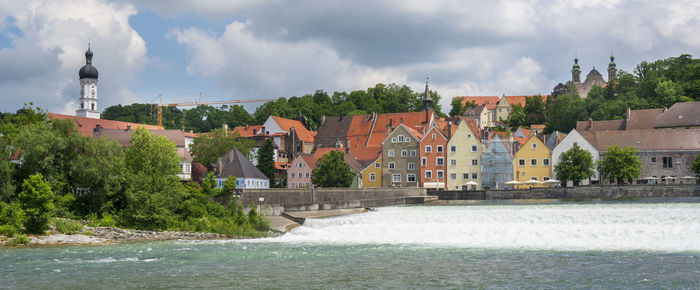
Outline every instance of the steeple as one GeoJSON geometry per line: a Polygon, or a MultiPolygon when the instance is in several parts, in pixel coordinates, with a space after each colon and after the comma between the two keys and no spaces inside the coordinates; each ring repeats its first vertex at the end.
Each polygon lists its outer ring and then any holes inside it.
{"type": "Polygon", "coordinates": [[[572,73],[572,82],[575,83],[581,83],[580,77],[581,71],[578,61],[577,53],[576,52],[574,60],[574,64],[571,71],[572,73]]]}
{"type": "Polygon", "coordinates": [[[427,111],[428,109],[432,109],[432,101],[429,90],[428,83],[428,77],[426,77],[426,81],[425,92],[423,98],[423,111],[427,111]]]}
{"type": "Polygon", "coordinates": [[[608,82],[614,81],[616,77],[616,73],[617,69],[614,60],[613,50],[611,48],[610,64],[609,62],[608,71],[608,82]]]}
{"type": "Polygon", "coordinates": [[[97,107],[97,93],[98,71],[92,64],[93,53],[90,48],[90,44],[88,42],[88,49],[85,53],[86,63],[79,71],[79,77],[81,89],[80,94],[80,109],[76,110],[76,116],[100,119],[100,114],[97,107]]]}

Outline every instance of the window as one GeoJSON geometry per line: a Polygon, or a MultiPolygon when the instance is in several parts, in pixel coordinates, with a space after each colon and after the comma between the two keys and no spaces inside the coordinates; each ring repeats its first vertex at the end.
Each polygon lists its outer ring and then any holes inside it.
{"type": "Polygon", "coordinates": [[[536,143],[532,143],[532,149],[536,149],[537,148],[537,144],[536,143]]]}
{"type": "Polygon", "coordinates": [[[478,179],[478,173],[472,173],[472,179],[478,179]]]}
{"type": "Polygon", "coordinates": [[[426,166],[427,164],[427,159],[426,157],[422,157],[421,160],[421,166],[426,166]]]}
{"type": "Polygon", "coordinates": [[[374,173],[370,173],[369,178],[370,181],[375,181],[376,179],[376,174],[374,173]]]}
{"type": "Polygon", "coordinates": [[[410,156],[412,157],[416,157],[417,155],[417,154],[416,150],[410,150],[410,156]]]}
{"type": "Polygon", "coordinates": [[[457,152],[457,147],[455,146],[450,146],[450,152],[454,153],[457,152]]]}
{"type": "Polygon", "coordinates": [[[295,183],[291,183],[290,186],[290,188],[295,188],[295,183]]]}
{"type": "Polygon", "coordinates": [[[546,181],[550,179],[549,177],[545,176],[544,178],[543,176],[543,181],[546,181]]]}
{"type": "Polygon", "coordinates": [[[432,178],[432,172],[430,170],[426,170],[425,173],[425,178],[432,178]]]}
{"type": "Polygon", "coordinates": [[[295,174],[293,171],[291,174],[291,178],[295,178],[295,174]]]}
{"type": "Polygon", "coordinates": [[[403,135],[399,135],[398,138],[398,142],[404,142],[404,136],[403,135]]]}
{"type": "Polygon", "coordinates": [[[396,143],[397,140],[396,137],[392,137],[394,138],[391,138],[391,143],[396,143]]]}
{"type": "Polygon", "coordinates": [[[472,145],[471,150],[471,152],[477,152],[478,148],[477,145],[472,145]]]}
{"type": "Polygon", "coordinates": [[[185,173],[191,173],[191,164],[186,164],[185,167],[185,173]]]}
{"type": "Polygon", "coordinates": [[[471,134],[467,134],[467,138],[471,138],[471,134]]]}
{"type": "Polygon", "coordinates": [[[450,180],[456,180],[456,174],[455,173],[451,173],[450,176],[450,180]]]}
{"type": "Polygon", "coordinates": [[[408,136],[406,136],[405,142],[408,143],[411,141],[410,137],[408,136]]]}
{"type": "Polygon", "coordinates": [[[432,135],[432,139],[436,139],[436,135],[434,132],[432,135]]]}
{"type": "Polygon", "coordinates": [[[437,178],[443,178],[444,176],[444,172],[442,170],[438,170],[437,173],[437,178]]]}
{"type": "Polygon", "coordinates": [[[375,164],[375,168],[380,168],[381,167],[379,162],[376,162],[375,164]]]}
{"type": "Polygon", "coordinates": [[[310,177],[310,173],[308,171],[306,174],[305,172],[305,177],[308,178],[310,177]]]}
{"type": "Polygon", "coordinates": [[[432,152],[432,148],[431,145],[426,145],[425,147],[425,151],[426,153],[430,153],[432,152]]]}
{"type": "Polygon", "coordinates": [[[408,170],[415,170],[415,163],[411,162],[409,162],[408,165],[408,170]]]}
{"type": "Polygon", "coordinates": [[[544,158],[543,161],[543,166],[549,166],[549,160],[548,158],[544,158]]]}
{"type": "Polygon", "coordinates": [[[537,166],[537,159],[533,158],[529,161],[531,161],[530,164],[531,162],[531,166],[537,166]]]}
{"type": "Polygon", "coordinates": [[[414,174],[407,174],[407,182],[416,182],[416,175],[414,174]]]}
{"type": "Polygon", "coordinates": [[[469,179],[469,173],[463,173],[463,179],[469,179]]]}
{"type": "Polygon", "coordinates": [[[442,153],[443,151],[443,147],[442,145],[438,145],[437,144],[436,149],[438,153],[442,153]]]}
{"type": "Polygon", "coordinates": [[[408,150],[402,150],[401,153],[401,157],[407,157],[408,155],[408,150]]]}
{"type": "Polygon", "coordinates": [[[305,185],[306,186],[308,187],[310,184],[309,182],[306,182],[305,185]]]}
{"type": "Polygon", "coordinates": [[[518,162],[518,164],[520,167],[524,167],[525,165],[525,160],[523,159],[519,159],[518,162]]]}
{"type": "Polygon", "coordinates": [[[455,159],[451,159],[450,161],[450,165],[452,166],[456,166],[457,162],[457,160],[455,159]]]}
{"type": "Polygon", "coordinates": [[[663,167],[664,168],[672,168],[673,166],[673,157],[662,157],[663,167]]]}
{"type": "Polygon", "coordinates": [[[436,160],[436,165],[439,166],[443,166],[444,164],[444,158],[442,157],[437,157],[436,160]]]}
{"type": "Polygon", "coordinates": [[[388,162],[388,168],[390,169],[394,169],[395,167],[395,163],[393,162],[388,162]]]}
{"type": "Polygon", "coordinates": [[[393,174],[392,177],[392,181],[395,182],[401,182],[401,174],[393,174]]]}
{"type": "Polygon", "coordinates": [[[478,159],[472,159],[472,165],[478,165],[478,159]]]}
{"type": "Polygon", "coordinates": [[[394,157],[395,154],[393,153],[395,153],[393,149],[392,149],[388,151],[388,157],[394,157]]]}
{"type": "Polygon", "coordinates": [[[538,177],[531,177],[531,180],[533,180],[537,181],[538,179],[538,177]]]}
{"type": "Polygon", "coordinates": [[[652,157],[651,160],[652,163],[655,163],[656,161],[656,157],[652,157]]]}

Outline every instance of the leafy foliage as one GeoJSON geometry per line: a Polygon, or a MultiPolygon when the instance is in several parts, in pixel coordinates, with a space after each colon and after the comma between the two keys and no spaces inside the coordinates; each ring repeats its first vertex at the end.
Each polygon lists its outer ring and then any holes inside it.
{"type": "Polygon", "coordinates": [[[582,180],[591,177],[594,173],[594,165],[593,158],[590,152],[581,148],[575,143],[573,147],[562,154],[558,163],[554,168],[556,175],[561,181],[565,182],[570,180],[577,184],[582,180]]]}
{"type": "Polygon", "coordinates": [[[274,149],[273,144],[271,139],[267,139],[259,149],[257,153],[257,168],[270,179],[270,184],[275,184],[274,178],[275,176],[274,153],[274,149]]]}
{"type": "Polygon", "coordinates": [[[22,231],[25,219],[25,214],[21,207],[20,203],[15,201],[9,204],[3,203],[5,202],[0,202],[0,235],[4,235],[10,237],[22,231]]]}
{"type": "Polygon", "coordinates": [[[245,155],[249,154],[251,148],[256,145],[254,141],[240,137],[237,133],[225,132],[221,129],[217,129],[208,134],[204,134],[194,139],[193,143],[190,148],[190,154],[193,155],[195,162],[200,163],[206,166],[216,162],[218,158],[222,156],[235,147],[245,155]]]}
{"type": "Polygon", "coordinates": [[[637,152],[634,148],[630,147],[621,148],[615,144],[606,148],[605,154],[601,160],[599,161],[598,168],[601,173],[603,179],[613,178],[620,182],[629,181],[640,176],[642,163],[637,155],[637,152]]]}
{"type": "Polygon", "coordinates": [[[355,174],[349,166],[344,160],[344,153],[341,151],[332,151],[327,153],[320,158],[317,166],[312,172],[312,181],[315,186],[322,187],[349,187],[352,183],[355,174]]]}
{"type": "Polygon", "coordinates": [[[26,215],[26,219],[24,223],[27,233],[42,234],[48,227],[49,222],[55,208],[53,203],[54,195],[49,184],[39,172],[31,176],[23,182],[22,189],[19,195],[19,202],[26,215]]]}

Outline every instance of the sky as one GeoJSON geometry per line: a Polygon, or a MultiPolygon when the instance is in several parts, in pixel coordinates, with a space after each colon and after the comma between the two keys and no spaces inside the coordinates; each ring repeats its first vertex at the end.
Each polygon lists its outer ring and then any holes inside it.
{"type": "MultiPolygon", "coordinates": [[[[443,110],[448,111],[453,96],[549,94],[556,83],[570,81],[574,54],[578,55],[584,76],[595,66],[605,77],[612,49],[619,69],[631,72],[638,63],[687,54],[697,56],[700,46],[700,1],[624,1],[620,0],[474,1],[455,0],[437,1],[407,0],[360,1],[250,0],[221,1],[155,0],[150,1],[106,0],[0,0],[0,112],[13,112],[30,102],[50,112],[74,114],[79,105],[79,86],[78,71],[84,63],[88,41],[94,54],[93,64],[99,71],[98,96],[100,112],[110,105],[153,102],[160,95],[164,103],[200,100],[206,101],[300,96],[320,89],[328,92],[360,90],[382,83],[405,84],[421,92],[428,76],[431,89],[441,94],[443,110]]],[[[251,113],[259,103],[246,106],[251,113]]]]}

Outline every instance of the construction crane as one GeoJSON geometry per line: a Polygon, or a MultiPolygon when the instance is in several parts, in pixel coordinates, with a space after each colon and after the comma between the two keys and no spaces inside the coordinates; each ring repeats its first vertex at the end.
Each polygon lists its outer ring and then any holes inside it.
{"type": "Polygon", "coordinates": [[[200,93],[199,100],[192,102],[186,102],[163,104],[162,101],[162,96],[159,94],[156,98],[159,98],[160,104],[153,103],[154,99],[151,102],[151,116],[156,108],[157,110],[157,116],[158,126],[162,126],[162,111],[163,107],[185,107],[189,106],[212,105],[235,104],[243,103],[247,103],[266,102],[276,101],[278,99],[259,99],[237,100],[227,100],[217,101],[201,102],[201,98],[202,94],[200,93]]]}

